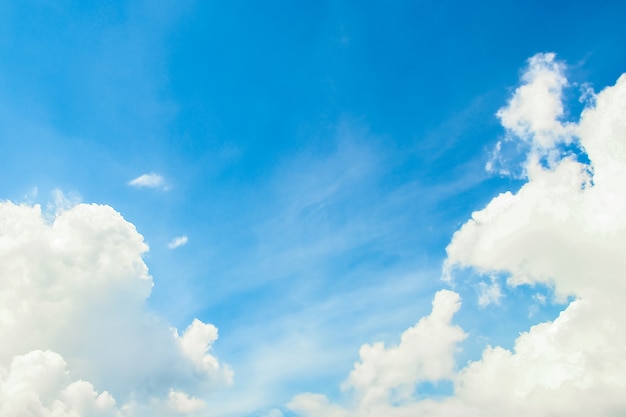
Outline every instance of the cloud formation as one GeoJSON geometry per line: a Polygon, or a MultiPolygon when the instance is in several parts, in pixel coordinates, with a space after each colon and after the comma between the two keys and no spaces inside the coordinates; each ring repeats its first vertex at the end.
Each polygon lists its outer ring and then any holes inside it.
{"type": "Polygon", "coordinates": [[[128,182],[128,185],[139,188],[160,188],[166,190],[167,186],[163,177],[155,173],[148,174],[144,174],[128,182]]]}
{"type": "MultiPolygon", "coordinates": [[[[521,84],[507,105],[498,112],[509,141],[525,144],[523,168],[527,181],[519,191],[503,193],[477,212],[454,235],[448,247],[443,277],[453,283],[457,270],[469,268],[487,277],[479,283],[479,305],[506,302],[497,277],[506,276],[506,286],[548,285],[560,300],[572,300],[554,321],[536,324],[518,337],[512,349],[488,346],[479,359],[461,366],[454,357],[467,333],[452,322],[461,305],[460,294],[443,289],[434,296],[432,312],[403,333],[397,346],[378,343],[362,345],[357,362],[342,387],[344,396],[337,403],[320,394],[306,393],[295,396],[286,408],[306,417],[443,416],[616,416],[626,414],[626,360],[626,332],[621,321],[626,311],[623,301],[626,231],[626,74],[595,96],[576,123],[563,121],[562,91],[568,84],[564,76],[565,67],[551,53],[533,56],[521,84]],[[435,384],[452,383],[453,394],[430,399],[423,391],[423,384],[435,384]],[[580,162],[582,152],[590,162],[580,162]]],[[[0,417],[11,417],[25,413],[46,417],[144,417],[203,416],[211,413],[206,394],[232,382],[232,371],[210,352],[219,335],[215,326],[195,320],[182,332],[172,328],[144,305],[153,285],[142,256],[148,249],[136,229],[109,206],[57,203],[53,214],[45,215],[39,206],[0,202],[0,211],[0,417]]]]}
{"type": "Polygon", "coordinates": [[[533,151],[544,152],[553,149],[558,142],[570,140],[573,132],[569,129],[570,125],[564,124],[561,120],[564,114],[564,107],[562,101],[563,90],[568,84],[564,74],[565,65],[557,60],[554,53],[538,54],[529,59],[527,69],[522,77],[523,84],[516,90],[506,107],[501,109],[496,113],[502,125],[513,138],[524,140],[533,143],[533,151]]]}
{"type": "Polygon", "coordinates": [[[188,243],[188,237],[185,235],[181,235],[183,236],[176,237],[171,240],[168,244],[168,248],[170,249],[174,249],[183,246],[188,243]]]}
{"type": "Polygon", "coordinates": [[[0,374],[0,416],[33,415],[49,417],[98,416],[130,417],[191,415],[204,407],[203,397],[215,389],[230,384],[233,372],[210,353],[217,336],[217,329],[196,319],[181,335],[144,305],[154,283],[141,256],[149,249],[134,226],[123,219],[121,215],[108,206],[80,204],[57,212],[53,219],[43,217],[41,207],[1,202],[0,207],[0,374]]]}
{"type": "Polygon", "coordinates": [[[522,77],[522,85],[517,88],[506,106],[498,111],[497,115],[506,131],[505,137],[497,142],[490,160],[486,167],[488,171],[508,175],[522,168],[522,176],[528,175],[526,165],[540,162],[548,166],[554,166],[560,159],[562,146],[572,143],[577,130],[575,124],[564,121],[563,89],[569,85],[565,75],[565,65],[557,60],[554,53],[536,54],[528,60],[528,66],[522,77]],[[520,153],[520,149],[526,150],[525,159],[521,161],[521,167],[513,166],[520,153]]]}
{"type": "MultiPolygon", "coordinates": [[[[448,247],[443,276],[449,282],[454,281],[455,270],[468,268],[486,276],[507,276],[506,284],[510,287],[541,284],[552,287],[559,300],[572,300],[554,321],[537,324],[519,336],[512,350],[488,346],[480,358],[455,371],[451,363],[454,351],[464,332],[448,322],[459,296],[452,292],[438,293],[433,303],[433,313],[416,324],[414,347],[399,355],[406,343],[406,331],[398,347],[385,349],[381,344],[363,346],[360,359],[344,386],[346,390],[344,401],[336,404],[319,394],[300,394],[287,407],[301,416],[457,416],[469,417],[524,416],[617,416],[626,414],[626,331],[623,327],[626,259],[623,255],[626,239],[626,75],[622,75],[614,86],[605,88],[582,113],[577,123],[563,122],[562,89],[567,86],[563,63],[558,62],[553,54],[539,54],[529,60],[529,66],[511,100],[498,114],[507,133],[507,140],[525,143],[527,152],[523,167],[528,181],[518,192],[506,192],[496,197],[455,233],[448,247]],[[421,399],[414,391],[421,381],[435,381],[439,378],[450,380],[455,390],[450,396],[437,399],[421,399]],[[430,364],[445,363],[436,373],[414,364],[423,357],[419,345],[440,346],[429,359],[430,364]],[[579,162],[579,153],[586,153],[590,163],[579,162]],[[444,311],[445,320],[436,321],[436,311],[444,311]],[[423,326],[424,321],[437,322],[438,326],[423,326]],[[573,145],[576,150],[568,151],[563,144],[573,145]]],[[[501,299],[493,288],[483,283],[482,304],[501,299]]]]}

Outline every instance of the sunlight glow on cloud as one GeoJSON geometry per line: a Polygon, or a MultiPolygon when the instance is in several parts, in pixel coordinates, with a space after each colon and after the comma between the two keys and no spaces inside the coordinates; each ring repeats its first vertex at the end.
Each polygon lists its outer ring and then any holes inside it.
{"type": "Polygon", "coordinates": [[[144,174],[128,182],[128,185],[139,188],[160,188],[164,190],[168,188],[163,177],[159,175],[154,173],[144,174]]]}
{"type": "MultiPolygon", "coordinates": [[[[333,403],[323,394],[299,394],[286,406],[299,415],[308,417],[433,416],[495,417],[500,416],[616,416],[626,414],[626,360],[626,330],[623,325],[626,259],[623,255],[626,240],[626,75],[622,75],[614,86],[605,88],[583,112],[578,123],[566,124],[559,120],[563,113],[562,88],[568,84],[563,75],[564,64],[558,62],[553,54],[539,54],[529,60],[529,66],[511,100],[498,114],[511,140],[529,144],[526,163],[527,182],[517,193],[507,192],[496,197],[458,230],[449,244],[443,274],[445,281],[453,283],[456,269],[468,268],[486,276],[505,275],[508,287],[540,284],[553,287],[559,300],[573,299],[555,320],[537,324],[519,336],[512,350],[488,346],[480,358],[455,371],[452,354],[465,333],[448,322],[460,297],[451,291],[436,294],[431,315],[403,334],[398,347],[386,348],[381,344],[364,345],[358,362],[345,384],[344,402],[333,403]],[[414,395],[420,381],[446,378],[454,384],[454,394],[438,399],[424,399],[414,395]],[[589,156],[590,164],[582,163],[559,147],[563,142],[572,143],[589,156]],[[415,364],[422,356],[422,349],[439,346],[426,356],[429,364],[443,363],[436,373],[415,364]],[[406,355],[401,354],[412,330],[415,337],[406,355]],[[423,321],[434,322],[437,326],[425,326],[423,321]]],[[[500,299],[496,280],[491,285],[484,283],[483,305],[500,299]]]]}
{"type": "Polygon", "coordinates": [[[232,382],[232,371],[211,354],[212,345],[217,339],[217,328],[195,319],[182,335],[148,309],[145,302],[154,284],[142,257],[148,248],[134,226],[123,219],[121,215],[108,206],[80,204],[60,212],[50,221],[44,218],[40,207],[2,202],[0,206],[0,365],[0,417],[23,415],[25,409],[32,415],[51,416],[113,416],[117,417],[172,416],[182,415],[202,407],[203,396],[232,382]]]}
{"type": "Polygon", "coordinates": [[[170,249],[174,249],[183,246],[188,243],[188,237],[185,235],[177,237],[176,237],[169,242],[168,244],[168,248],[170,249]]]}

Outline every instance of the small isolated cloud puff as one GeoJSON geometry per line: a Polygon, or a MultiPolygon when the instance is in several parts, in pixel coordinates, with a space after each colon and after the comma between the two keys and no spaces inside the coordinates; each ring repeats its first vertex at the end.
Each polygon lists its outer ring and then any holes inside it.
{"type": "Polygon", "coordinates": [[[188,237],[185,235],[177,237],[176,237],[170,241],[167,245],[169,249],[174,249],[183,246],[188,243],[188,237]]]}
{"type": "Polygon", "coordinates": [[[160,188],[166,191],[168,188],[163,177],[155,173],[151,173],[149,174],[144,174],[128,182],[127,184],[134,187],[139,188],[160,188]]]}
{"type": "Polygon", "coordinates": [[[500,285],[498,281],[496,276],[490,276],[491,283],[481,282],[478,285],[478,305],[481,307],[485,307],[491,304],[499,304],[503,296],[500,285]]]}
{"type": "MultiPolygon", "coordinates": [[[[626,308],[623,297],[626,292],[626,256],[626,75],[622,75],[614,86],[605,88],[582,113],[579,122],[568,126],[578,137],[580,147],[589,157],[590,164],[581,163],[573,157],[562,156],[548,165],[539,163],[531,154],[538,150],[549,153],[557,149],[564,127],[558,120],[563,111],[559,89],[567,83],[562,74],[564,65],[543,54],[532,58],[523,82],[541,86],[517,90],[507,109],[500,114],[504,127],[521,140],[537,141],[525,163],[527,182],[517,193],[507,192],[496,197],[483,209],[476,212],[454,235],[448,247],[443,276],[448,281],[453,280],[456,268],[470,268],[483,275],[508,275],[507,285],[514,286],[539,283],[551,286],[560,299],[574,298],[555,320],[535,325],[518,337],[512,350],[488,346],[479,359],[461,368],[438,374],[453,383],[454,394],[439,399],[418,398],[410,388],[402,392],[399,381],[412,388],[424,375],[423,369],[414,365],[422,355],[418,349],[405,356],[377,344],[363,346],[361,357],[346,385],[363,394],[347,407],[332,403],[324,395],[304,394],[295,397],[287,406],[301,416],[402,417],[423,415],[434,417],[452,416],[473,417],[525,416],[546,417],[620,416],[626,414],[626,330],[623,324],[626,308]]],[[[421,332],[411,345],[443,345],[445,354],[433,362],[448,358],[460,334],[450,338],[451,325],[439,322],[447,331],[421,332]]],[[[485,302],[498,297],[493,285],[484,284],[485,302]]],[[[531,306],[543,300],[539,297],[532,301],[531,306]]]]}
{"type": "Polygon", "coordinates": [[[52,222],[45,218],[40,207],[0,201],[0,378],[0,417],[14,417],[29,409],[32,415],[55,416],[174,417],[198,408],[205,395],[232,382],[232,371],[210,353],[217,338],[217,328],[195,319],[180,337],[177,331],[148,309],[145,303],[154,283],[141,256],[148,248],[134,226],[109,206],[80,204],[58,213],[52,222]]]}

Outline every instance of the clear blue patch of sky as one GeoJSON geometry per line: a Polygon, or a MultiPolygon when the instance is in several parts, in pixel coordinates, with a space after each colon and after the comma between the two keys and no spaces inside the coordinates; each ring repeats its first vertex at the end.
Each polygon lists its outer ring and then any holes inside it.
{"type": "Polygon", "coordinates": [[[431,382],[429,381],[418,384],[416,390],[417,398],[420,399],[428,398],[433,399],[439,399],[443,398],[447,396],[451,396],[454,392],[454,387],[452,381],[446,380],[431,382]]]}
{"type": "Polygon", "coordinates": [[[459,325],[468,333],[468,337],[461,345],[462,349],[457,356],[459,368],[465,366],[467,362],[480,359],[483,349],[488,346],[500,346],[506,349],[513,350],[515,345],[515,341],[521,333],[529,331],[532,326],[541,323],[555,320],[573,299],[561,300],[556,298],[553,289],[548,285],[542,284],[510,286],[506,283],[507,275],[503,273],[493,275],[500,288],[502,297],[496,302],[481,306],[478,301],[480,292],[479,283],[492,284],[491,276],[481,275],[469,270],[455,271],[454,288],[462,297],[462,307],[455,317],[454,322],[459,325]]]}

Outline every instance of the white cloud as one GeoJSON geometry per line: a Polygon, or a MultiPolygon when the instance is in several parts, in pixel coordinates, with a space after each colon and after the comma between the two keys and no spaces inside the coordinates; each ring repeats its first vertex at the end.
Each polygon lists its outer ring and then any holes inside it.
{"type": "Polygon", "coordinates": [[[458,327],[450,324],[453,315],[460,307],[460,300],[458,294],[443,289],[435,295],[432,313],[418,322],[415,326],[405,331],[398,346],[386,348],[382,343],[362,346],[360,352],[361,362],[356,364],[344,387],[356,390],[364,404],[389,399],[392,395],[392,390],[396,390],[395,395],[400,396],[412,393],[415,383],[421,381],[435,381],[450,377],[454,367],[454,355],[456,344],[465,338],[465,333],[458,327]]]}
{"type": "Polygon", "coordinates": [[[168,244],[168,248],[170,249],[174,249],[183,246],[188,243],[188,237],[185,235],[177,237],[176,237],[171,240],[168,244]]]}
{"type": "Polygon", "coordinates": [[[492,275],[490,279],[491,283],[480,282],[478,285],[479,292],[478,297],[478,306],[485,307],[491,304],[499,304],[501,299],[503,296],[499,283],[496,276],[492,275]]]}
{"type": "Polygon", "coordinates": [[[151,173],[149,174],[144,174],[128,182],[128,185],[139,188],[145,188],[143,187],[152,188],[160,188],[166,191],[168,188],[163,177],[155,173],[151,173]]]}
{"type": "MultiPolygon", "coordinates": [[[[423,318],[414,326],[403,333],[398,346],[385,347],[383,343],[362,346],[360,352],[360,362],[356,363],[343,388],[352,392],[358,405],[358,410],[383,410],[387,403],[404,403],[410,400],[417,384],[426,381],[434,382],[452,377],[455,364],[454,357],[458,343],[467,336],[460,328],[450,323],[453,316],[460,307],[460,298],[457,293],[442,289],[434,296],[432,314],[423,318]]],[[[288,407],[294,411],[313,416],[323,415],[350,416],[352,412],[330,404],[325,397],[315,394],[303,394],[294,398],[288,407]]]]}
{"type": "Polygon", "coordinates": [[[527,154],[528,160],[538,161],[542,160],[549,165],[553,165],[559,158],[560,152],[557,145],[572,143],[575,128],[574,125],[563,121],[564,111],[562,100],[562,91],[568,84],[564,74],[565,67],[563,63],[556,60],[555,54],[550,53],[536,55],[528,60],[528,66],[522,78],[522,85],[516,89],[507,106],[498,111],[497,115],[508,134],[504,139],[498,141],[486,166],[487,171],[499,173],[503,175],[510,175],[518,171],[518,167],[510,165],[512,156],[519,151],[520,146],[511,146],[520,141],[531,150],[527,154]]]}
{"type": "Polygon", "coordinates": [[[330,402],[326,396],[319,394],[307,393],[295,396],[287,406],[292,411],[300,415],[311,417],[323,416],[328,417],[349,417],[350,413],[343,408],[330,402]]]}
{"type": "MultiPolygon", "coordinates": [[[[623,325],[626,307],[622,299],[626,291],[626,258],[623,254],[626,243],[626,76],[621,76],[615,86],[606,88],[595,97],[595,104],[585,110],[576,124],[564,124],[559,120],[563,113],[561,90],[567,83],[563,75],[563,66],[550,54],[541,54],[531,59],[521,86],[507,106],[498,113],[511,139],[529,143],[529,156],[524,165],[528,181],[517,193],[507,192],[496,197],[457,231],[447,249],[448,257],[444,266],[444,278],[453,282],[456,268],[470,268],[484,275],[508,274],[507,286],[543,284],[553,287],[557,297],[564,301],[568,295],[574,298],[554,321],[537,324],[518,337],[512,350],[488,346],[480,358],[455,372],[442,374],[454,384],[454,393],[447,398],[434,400],[416,398],[410,391],[400,400],[388,395],[378,395],[376,402],[348,401],[346,406],[331,403],[325,396],[305,394],[296,397],[288,406],[301,415],[312,417],[331,415],[356,417],[375,416],[533,416],[616,416],[626,414],[626,330],[623,325]],[[591,161],[589,166],[558,152],[563,141],[571,141],[573,132],[591,161]],[[546,156],[548,165],[538,161],[546,156]]],[[[419,350],[390,363],[390,349],[366,347],[366,353],[347,381],[351,387],[356,369],[366,369],[357,390],[387,393],[396,381],[417,380],[418,372],[411,372],[419,350]]],[[[432,332],[419,335],[420,343],[454,345],[445,333],[432,332]]],[[[491,286],[485,285],[485,294],[489,294],[491,286]]]]}
{"type": "Polygon", "coordinates": [[[188,396],[186,393],[178,391],[171,390],[168,396],[168,403],[169,407],[179,413],[184,413],[186,414],[195,412],[203,409],[206,407],[206,403],[202,400],[198,398],[188,396]]]}
{"type": "Polygon", "coordinates": [[[571,132],[566,124],[559,120],[563,117],[562,90],[567,84],[567,80],[564,75],[564,65],[555,59],[555,54],[550,53],[536,55],[528,60],[528,67],[522,78],[523,85],[517,88],[511,99],[506,107],[498,111],[497,115],[500,119],[503,126],[519,139],[532,142],[535,148],[545,151],[554,148],[558,141],[571,139],[571,132]]]}
{"type": "Polygon", "coordinates": [[[272,409],[267,413],[265,417],[283,417],[283,413],[278,409],[272,409]]]}
{"type": "Polygon", "coordinates": [[[212,345],[218,339],[218,331],[216,327],[211,324],[206,324],[197,319],[195,319],[187,328],[181,337],[175,332],[175,337],[185,357],[189,359],[195,366],[196,372],[208,375],[220,375],[224,380],[228,384],[232,382],[232,371],[227,368],[223,369],[217,358],[208,353],[212,345]]]}
{"type": "Polygon", "coordinates": [[[51,221],[43,217],[41,207],[1,202],[0,207],[0,356],[0,417],[12,417],[28,410],[40,416],[116,416],[133,417],[156,416],[168,417],[178,415],[175,408],[163,406],[173,402],[179,405],[178,410],[188,409],[215,389],[230,384],[233,372],[210,353],[217,336],[217,328],[196,319],[180,338],[175,330],[149,310],[145,302],[154,283],[141,256],[148,248],[134,226],[108,206],[80,204],[57,213],[51,221]]]}
{"type": "Polygon", "coordinates": [[[0,374],[0,417],[12,417],[21,415],[54,416],[82,416],[123,417],[112,396],[107,392],[97,393],[91,384],[82,380],[71,381],[66,362],[59,354],[49,351],[34,350],[24,355],[15,356],[11,361],[9,368],[0,374]]]}

